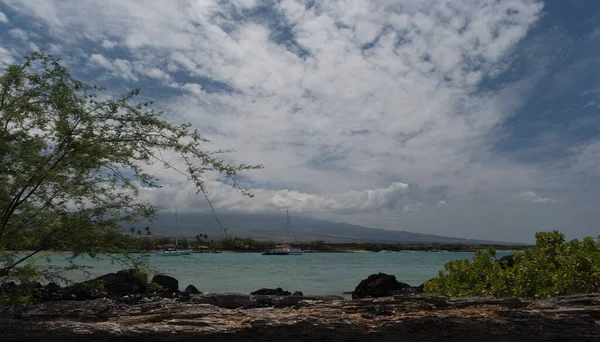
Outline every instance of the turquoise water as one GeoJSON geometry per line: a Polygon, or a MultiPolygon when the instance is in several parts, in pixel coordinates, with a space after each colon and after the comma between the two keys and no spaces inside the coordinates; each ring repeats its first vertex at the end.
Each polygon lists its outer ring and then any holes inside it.
{"type": "MultiPolygon", "coordinates": [[[[192,254],[188,256],[170,257],[150,256],[151,263],[163,272],[178,279],[181,290],[191,283],[204,292],[236,292],[247,293],[263,288],[273,288],[280,287],[289,291],[300,291],[309,295],[340,295],[346,291],[352,291],[361,280],[374,273],[382,272],[394,275],[400,281],[416,286],[435,276],[445,263],[458,259],[470,259],[475,253],[462,253],[401,252],[397,253],[318,253],[293,256],[264,256],[259,253],[248,253],[192,254]]],[[[119,266],[106,261],[95,261],[87,259],[80,263],[93,267],[88,270],[93,277],[119,270],[119,266]]],[[[51,258],[53,264],[66,265],[63,257],[55,255],[51,258]]],[[[83,280],[80,275],[73,274],[74,280],[83,280]]],[[[502,256],[511,253],[498,253],[498,258],[502,256]]]]}

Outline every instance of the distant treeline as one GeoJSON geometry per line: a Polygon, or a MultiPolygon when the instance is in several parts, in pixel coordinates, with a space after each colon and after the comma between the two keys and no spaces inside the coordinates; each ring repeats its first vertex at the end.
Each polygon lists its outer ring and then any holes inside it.
{"type": "Polygon", "coordinates": [[[326,242],[322,240],[317,240],[305,245],[298,245],[299,247],[317,251],[354,251],[363,250],[375,252],[385,251],[442,251],[465,252],[470,252],[491,247],[497,250],[521,250],[528,246],[500,245],[475,245],[452,243],[454,244],[414,244],[392,243],[339,243],[335,244],[326,242]]]}
{"type": "MultiPolygon", "coordinates": [[[[392,243],[328,243],[323,240],[316,240],[309,243],[293,243],[293,246],[305,250],[319,252],[341,252],[366,251],[377,252],[384,251],[440,251],[463,252],[473,252],[477,250],[493,247],[497,250],[521,250],[528,246],[502,245],[475,245],[452,243],[454,244],[414,244],[392,243]]],[[[178,238],[179,248],[191,248],[195,250],[215,251],[254,252],[260,252],[276,246],[279,242],[251,239],[253,238],[228,237],[217,239],[211,239],[207,234],[198,234],[194,239],[178,238]]],[[[132,252],[140,252],[151,251],[175,245],[175,238],[135,234],[115,234],[103,246],[117,246],[128,249],[132,252]]],[[[8,250],[27,250],[29,246],[22,244],[18,247],[4,246],[8,250]]],[[[46,249],[61,250],[61,246],[50,246],[46,249]]]]}

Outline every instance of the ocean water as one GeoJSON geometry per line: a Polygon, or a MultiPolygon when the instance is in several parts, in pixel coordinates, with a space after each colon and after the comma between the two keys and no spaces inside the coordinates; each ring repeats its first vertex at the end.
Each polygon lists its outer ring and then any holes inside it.
{"type": "MultiPolygon", "coordinates": [[[[344,292],[353,290],[359,282],[374,273],[382,272],[395,275],[398,281],[417,286],[435,276],[445,263],[458,259],[471,259],[475,253],[463,252],[401,252],[397,253],[315,253],[293,256],[264,256],[259,253],[222,253],[218,254],[208,253],[174,257],[149,256],[151,263],[165,274],[178,278],[181,290],[191,283],[203,292],[229,292],[248,293],[263,288],[273,288],[280,287],[291,292],[301,291],[306,295],[340,295],[344,292]]],[[[121,266],[112,264],[106,260],[97,261],[85,259],[79,263],[89,266],[90,276],[98,276],[119,270],[121,266]]],[[[55,255],[50,258],[55,265],[66,265],[64,256],[55,255]]],[[[69,276],[74,280],[83,280],[81,273],[73,273],[69,276]]],[[[512,253],[497,253],[499,257],[512,253]]]]}

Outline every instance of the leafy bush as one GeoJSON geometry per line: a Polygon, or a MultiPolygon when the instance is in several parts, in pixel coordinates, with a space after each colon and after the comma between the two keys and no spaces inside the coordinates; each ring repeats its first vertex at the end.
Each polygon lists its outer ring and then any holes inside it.
{"type": "Polygon", "coordinates": [[[447,263],[437,277],[425,283],[425,292],[459,297],[468,296],[491,295],[496,297],[517,296],[532,299],[545,298],[560,295],[567,295],[581,293],[595,293],[600,291],[600,237],[597,241],[589,236],[580,241],[576,239],[566,242],[564,235],[557,231],[536,233],[536,245],[526,249],[521,253],[514,254],[514,267],[503,267],[498,260],[494,249],[478,250],[472,260],[459,260],[447,263]]]}

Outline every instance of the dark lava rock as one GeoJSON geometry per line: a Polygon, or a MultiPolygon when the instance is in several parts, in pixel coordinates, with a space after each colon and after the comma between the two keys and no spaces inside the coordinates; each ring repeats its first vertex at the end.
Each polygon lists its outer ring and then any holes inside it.
{"type": "Polygon", "coordinates": [[[18,286],[15,282],[11,281],[1,284],[0,287],[0,293],[6,294],[10,294],[14,293],[18,290],[18,286]]]}
{"type": "Polygon", "coordinates": [[[44,287],[37,290],[34,296],[38,299],[45,301],[50,301],[63,299],[63,290],[60,286],[53,282],[50,282],[44,287]]]}
{"type": "MultiPolygon", "coordinates": [[[[98,342],[103,341],[126,342],[137,341],[186,342],[207,341],[222,342],[245,341],[265,342],[270,341],[302,342],[315,341],[341,342],[350,341],[463,341],[467,342],[544,341],[600,341],[600,326],[597,321],[600,294],[587,294],[553,298],[531,302],[521,299],[495,299],[486,297],[454,298],[439,296],[420,295],[369,301],[319,300],[300,300],[293,310],[261,309],[251,301],[269,297],[234,294],[210,294],[193,296],[190,302],[180,302],[157,297],[131,304],[111,299],[98,299],[87,301],[59,301],[30,305],[14,305],[0,302],[0,341],[37,342],[98,342]]],[[[279,301],[289,301],[293,296],[270,297],[279,301]]]]}
{"type": "Polygon", "coordinates": [[[292,294],[294,296],[303,296],[303,293],[301,291],[297,291],[292,294]]]}
{"type": "Polygon", "coordinates": [[[291,295],[291,292],[287,291],[285,291],[281,288],[272,289],[264,288],[259,290],[258,290],[251,293],[251,295],[268,295],[283,296],[287,296],[291,295]]]}
{"type": "Polygon", "coordinates": [[[170,292],[178,292],[179,290],[179,285],[178,280],[170,276],[162,275],[155,275],[152,280],[152,282],[157,284],[159,285],[167,291],[170,292]]]}
{"type": "Polygon", "coordinates": [[[512,268],[514,265],[514,255],[508,255],[499,259],[498,261],[503,269],[508,268],[506,267],[512,268]]]}
{"type": "Polygon", "coordinates": [[[422,292],[422,288],[418,287],[414,287],[408,284],[397,281],[395,276],[381,273],[371,275],[366,279],[362,280],[355,289],[352,295],[353,299],[376,297],[384,297],[403,294],[409,294],[422,292]]]}
{"type": "Polygon", "coordinates": [[[364,312],[361,314],[362,318],[368,319],[372,319],[378,316],[394,316],[394,312],[391,310],[384,308],[371,306],[371,307],[366,308],[364,312]]]}
{"type": "Polygon", "coordinates": [[[200,292],[194,285],[189,285],[185,288],[184,292],[190,294],[201,294],[201,290],[200,292]]]}
{"type": "Polygon", "coordinates": [[[93,279],[92,281],[102,281],[106,292],[110,296],[120,296],[145,292],[147,279],[145,274],[133,269],[129,269],[125,270],[122,270],[115,273],[110,273],[93,279]]]}
{"type": "Polygon", "coordinates": [[[101,281],[91,281],[89,282],[77,283],[70,286],[64,288],[62,298],[68,300],[86,300],[100,298],[104,297],[106,293],[104,285],[101,281]]]}
{"type": "Polygon", "coordinates": [[[58,293],[61,291],[61,287],[57,284],[53,282],[49,282],[45,287],[45,289],[47,292],[54,293],[58,293]]]}

